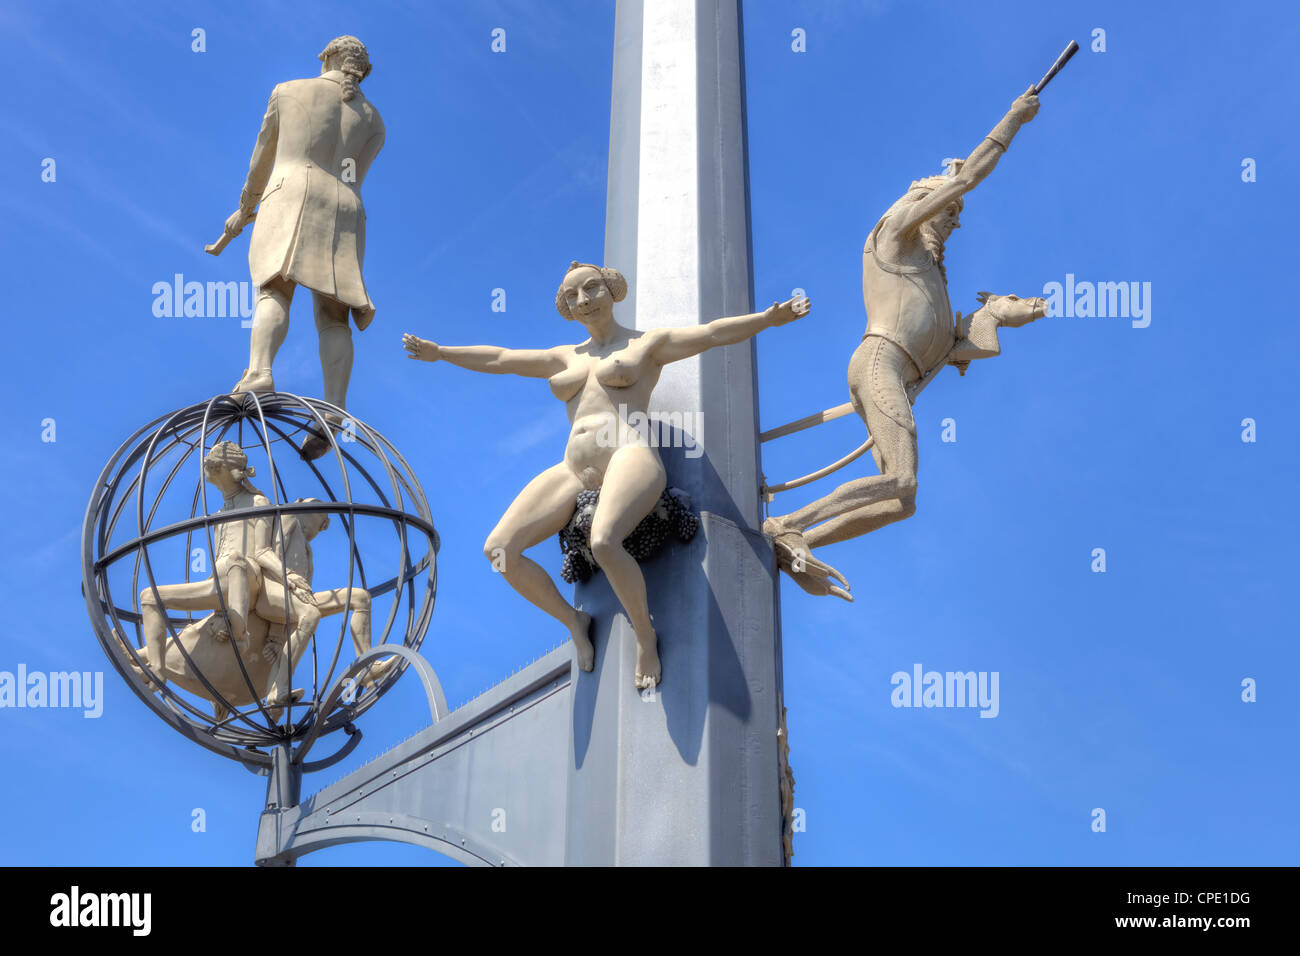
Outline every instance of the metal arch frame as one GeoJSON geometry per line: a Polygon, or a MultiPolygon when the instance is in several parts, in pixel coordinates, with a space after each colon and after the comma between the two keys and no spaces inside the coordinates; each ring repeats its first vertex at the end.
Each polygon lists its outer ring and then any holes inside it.
{"type": "MultiPolygon", "coordinates": [[[[344,693],[347,682],[367,669],[373,660],[394,655],[401,657],[415,670],[423,685],[430,708],[432,723],[447,717],[448,711],[445,696],[439,680],[431,665],[420,655],[404,645],[383,644],[372,648],[360,656],[344,671],[318,708],[318,712],[325,715],[324,719],[316,720],[292,755],[291,763],[305,772],[323,769],[342,759],[339,755],[323,760],[307,763],[304,758],[322,732],[327,730],[328,719],[344,693]]],[[[346,710],[348,725],[352,717],[349,706],[346,710]]]]}
{"type": "MultiPolygon", "coordinates": [[[[250,723],[243,708],[230,706],[227,721],[205,727],[185,716],[185,711],[210,722],[210,718],[177,692],[165,689],[162,700],[145,686],[123,659],[143,663],[126,640],[119,649],[114,633],[127,635],[126,622],[139,626],[140,613],[115,606],[107,578],[107,567],[131,553],[137,554],[132,591],[137,589],[141,565],[155,594],[157,586],[146,552],[148,544],[185,533],[188,542],[199,527],[206,529],[211,554],[214,516],[208,513],[202,471],[190,518],[158,529],[149,527],[167,489],[196,451],[200,469],[207,442],[250,420],[268,457],[276,502],[269,508],[239,509],[221,517],[220,522],[256,514],[269,514],[278,523],[286,513],[305,512],[340,514],[349,530],[349,554],[359,560],[355,531],[356,515],[391,519],[399,536],[399,561],[395,576],[368,589],[373,596],[407,590],[406,633],[412,645],[401,644],[409,653],[423,642],[436,598],[436,556],[441,544],[423,492],[408,463],[385,437],[341,408],[285,392],[269,395],[222,395],[156,418],[130,436],[101,471],[88,505],[82,534],[83,594],[96,636],[117,671],[154,712],[187,737],[258,772],[268,772],[275,761],[258,746],[275,746],[345,728],[350,737],[338,755],[305,765],[314,770],[335,762],[356,746],[360,735],[351,722],[384,694],[412,661],[404,652],[404,664],[350,707],[317,722],[312,714],[295,726],[288,720],[281,734],[250,723]],[[342,475],[347,501],[285,502],[283,482],[269,446],[280,439],[293,448],[292,435],[314,431],[302,420],[309,415],[329,439],[342,475]],[[352,422],[361,443],[382,462],[391,490],[391,499],[370,471],[337,442],[325,419],[327,413],[352,422]],[[187,446],[162,483],[145,519],[144,495],[149,466],[182,446],[187,446]],[[105,553],[109,539],[134,498],[138,533],[135,541],[105,553]],[[351,464],[384,505],[352,502],[347,464],[351,464]],[[415,527],[427,541],[427,551],[416,560],[412,555],[406,526],[415,527]],[[427,570],[429,575],[417,611],[416,581],[427,570]],[[226,726],[236,718],[250,725],[247,731],[226,726]],[[414,512],[401,510],[408,501],[414,512]]],[[[174,618],[164,613],[170,640],[191,617],[174,618]]],[[[335,498],[330,483],[312,461],[308,464],[328,496],[335,498]]],[[[391,632],[401,599],[390,608],[383,634],[391,632]]],[[[420,673],[428,694],[432,669],[416,655],[430,674],[420,673]]],[[[218,700],[223,699],[196,670],[199,679],[218,700]]],[[[340,642],[346,638],[346,614],[341,622],[340,642]]],[[[329,677],[337,664],[339,650],[336,646],[329,677]]],[[[350,559],[348,588],[354,587],[350,559]]]]}
{"type": "MultiPolygon", "coordinates": [[[[485,814],[464,813],[466,796],[462,789],[475,759],[464,756],[491,739],[500,744],[502,734],[533,751],[528,741],[543,743],[550,752],[534,762],[534,767],[550,766],[555,772],[539,784],[554,800],[556,779],[562,781],[568,734],[559,731],[569,724],[576,669],[571,649],[563,644],[455,711],[447,714],[344,777],[306,798],[300,795],[302,777],[289,747],[277,748],[268,776],[266,805],[259,821],[253,860],[260,866],[292,866],[300,856],[338,844],[375,841],[400,842],[429,849],[469,865],[509,866],[536,863],[555,865],[563,861],[563,845],[552,840],[557,825],[543,823],[545,850],[527,837],[512,841],[488,823],[485,814]],[[430,803],[415,797],[416,793],[441,793],[430,803]]],[[[511,832],[537,834],[537,823],[511,832]]],[[[437,711],[437,694],[429,696],[431,710],[437,711]]],[[[515,767],[497,771],[513,776],[515,767]]],[[[437,687],[431,668],[429,687],[437,687]]]]}
{"type": "Polygon", "coordinates": [[[281,832],[282,815],[298,810],[302,775],[337,764],[354,750],[363,735],[350,723],[350,707],[346,707],[348,739],[342,748],[323,760],[309,762],[304,759],[326,726],[327,721],[352,679],[366,671],[373,660],[392,655],[400,656],[419,675],[430,709],[432,726],[449,715],[445,695],[435,671],[422,656],[404,645],[384,645],[371,648],[346,668],[316,710],[327,718],[314,721],[304,740],[294,749],[289,742],[276,748],[266,769],[250,767],[254,772],[268,776],[266,805],[259,823],[255,861],[260,866],[287,866],[306,853],[346,843],[388,840],[422,846],[469,864],[515,864],[498,851],[490,851],[467,833],[443,824],[439,835],[430,834],[430,821],[406,814],[361,811],[350,824],[334,824],[300,837],[294,826],[292,836],[281,832]]]}
{"type": "MultiPolygon", "coordinates": [[[[264,830],[260,829],[255,862],[259,867],[293,866],[297,859],[309,853],[339,845],[380,841],[404,843],[430,850],[470,866],[522,866],[520,862],[497,850],[491,850],[469,833],[447,825],[440,825],[437,833],[430,832],[430,824],[418,817],[397,813],[362,811],[348,824],[332,824],[328,827],[304,833],[296,832],[287,849],[276,854],[272,849],[273,843],[263,844],[264,830]]],[[[274,824],[264,814],[263,827],[274,824]]]]}

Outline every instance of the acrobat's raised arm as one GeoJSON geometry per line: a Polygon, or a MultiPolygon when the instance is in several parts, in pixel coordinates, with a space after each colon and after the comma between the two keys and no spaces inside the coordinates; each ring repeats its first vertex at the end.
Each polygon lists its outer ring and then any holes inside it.
{"type": "Polygon", "coordinates": [[[894,227],[901,233],[912,231],[973,189],[990,174],[1022,125],[1032,120],[1040,107],[1038,99],[1032,88],[1016,99],[1006,115],[965,160],[952,180],[937,188],[899,214],[894,227]]]}

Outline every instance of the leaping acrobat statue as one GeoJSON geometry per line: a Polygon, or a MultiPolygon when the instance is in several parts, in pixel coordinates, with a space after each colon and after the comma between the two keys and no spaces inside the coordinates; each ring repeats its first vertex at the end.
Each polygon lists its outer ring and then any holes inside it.
{"type": "Polygon", "coordinates": [[[852,602],[847,580],[835,568],[813,556],[812,549],[854,538],[914,514],[918,456],[915,420],[910,409],[917,395],[945,365],[956,365],[963,375],[970,361],[999,354],[998,326],[1019,327],[1046,314],[1045,300],[979,292],[980,309],[964,319],[950,307],[943,259],[945,242],[958,225],[964,196],[990,174],[1022,125],[1032,120],[1039,109],[1038,94],[1079,48],[1072,41],[1044,78],[1015,100],[1007,114],[965,160],[949,160],[947,173],[913,182],[905,194],[887,209],[866,240],[863,255],[863,291],[868,320],[866,331],[849,364],[848,379],[852,401],[762,434],[763,442],[854,412],[864,420],[871,437],[842,460],[809,475],[765,489],[765,499],[828,475],[870,450],[881,474],[853,480],[791,514],[768,517],[762,528],[773,540],[779,564],[803,590],[816,595],[834,595],[852,602]]]}

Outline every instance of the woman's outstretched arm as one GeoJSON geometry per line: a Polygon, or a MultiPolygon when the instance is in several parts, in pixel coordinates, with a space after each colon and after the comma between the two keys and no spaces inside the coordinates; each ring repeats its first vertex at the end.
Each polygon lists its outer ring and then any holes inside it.
{"type": "Polygon", "coordinates": [[[528,377],[545,378],[562,371],[566,366],[557,349],[510,349],[493,346],[441,346],[408,333],[403,336],[403,344],[409,358],[431,362],[442,360],[466,369],[495,374],[512,374],[528,377]]]}
{"type": "Polygon", "coordinates": [[[659,341],[653,346],[652,355],[664,364],[684,359],[718,346],[734,344],[745,340],[767,328],[786,324],[807,314],[812,306],[808,297],[797,297],[782,303],[775,303],[764,312],[741,316],[720,318],[702,325],[662,329],[658,330],[659,341]]]}

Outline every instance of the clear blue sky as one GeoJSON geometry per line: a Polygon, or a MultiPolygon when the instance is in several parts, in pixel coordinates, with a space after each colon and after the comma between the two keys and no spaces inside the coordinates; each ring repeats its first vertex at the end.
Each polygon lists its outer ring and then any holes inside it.
{"type": "MultiPolygon", "coordinates": [[[[921,464],[916,517],[825,553],[853,582],[857,604],[812,598],[783,583],[785,682],[796,796],[808,829],[795,837],[796,864],[1295,864],[1298,858],[1294,596],[1297,443],[1296,321],[1269,283],[1294,275],[1298,16],[1294,4],[761,2],[746,4],[746,36],[755,285],[759,303],[808,290],[814,314],[759,340],[761,418],[765,428],[847,400],[845,366],[864,329],[859,260],[865,234],[909,182],[970,151],[1072,37],[1083,46],[992,176],[972,194],[946,253],[953,307],[969,311],[979,290],[1038,295],[1053,280],[1151,283],[1151,319],[1055,317],[1003,334],[1004,356],[939,378],[917,403],[921,464]],[[924,668],[999,672],[1001,713],[891,707],[891,674],[924,668]],[[1107,833],[1091,832],[1094,807],[1107,810],[1107,833]],[[1241,701],[1243,678],[1256,679],[1258,702],[1241,701]],[[791,51],[792,29],[806,30],[807,53],[791,51]],[[1242,182],[1242,159],[1257,161],[1257,182],[1242,182]],[[1107,572],[1093,573],[1093,549],[1106,549],[1107,572]],[[943,419],[955,419],[957,442],[941,441],[943,419]],[[1257,441],[1242,442],[1243,418],[1256,421],[1257,441]],[[1105,52],[1091,51],[1093,29],[1105,29],[1105,52]]],[[[550,304],[567,261],[602,256],[613,3],[9,3],[0,12],[8,42],[0,251],[12,300],[3,423],[7,625],[0,639],[0,670],[105,670],[104,716],[57,710],[0,710],[0,864],[249,864],[263,781],[188,742],[157,720],[112,673],[88,625],[79,591],[79,529],[94,478],[121,440],[153,417],[228,389],[245,365],[248,332],[235,319],[155,318],[151,288],[159,280],[246,280],[246,237],[217,260],[202,253],[235,205],[270,87],[318,71],[315,54],[337,33],[359,34],[375,62],[364,91],[383,113],[389,136],[364,188],[369,227],[366,278],[379,315],[357,339],[352,408],[398,444],[426,486],[443,539],[438,606],[424,649],[454,704],[470,698],[559,641],[554,624],[515,595],[481,558],[481,542],[516,492],[563,449],[564,415],[542,384],[405,362],[398,338],[407,329],[447,343],[548,346],[573,334],[550,304]],[[507,29],[507,53],[489,51],[492,28],[507,29]],[[507,312],[490,311],[495,287],[508,290],[507,312]],[[191,52],[192,28],[206,30],[206,53],[191,52]],[[192,809],[206,810],[207,832],[191,832],[192,809]],[[44,158],[57,161],[57,181],[41,181],[44,158]]],[[[839,457],[862,440],[852,417],[766,447],[765,473],[778,481],[839,457]]],[[[408,678],[367,715],[349,770],[426,723],[418,687],[408,678]]],[[[318,395],[319,370],[307,296],[300,295],[276,372],[284,389],[318,395]]],[[[441,862],[426,850],[374,844],[320,852],[303,865],[441,862]]],[[[555,571],[561,556],[545,544],[535,552],[555,571]]],[[[801,505],[829,485],[789,495],[801,505]]]]}

